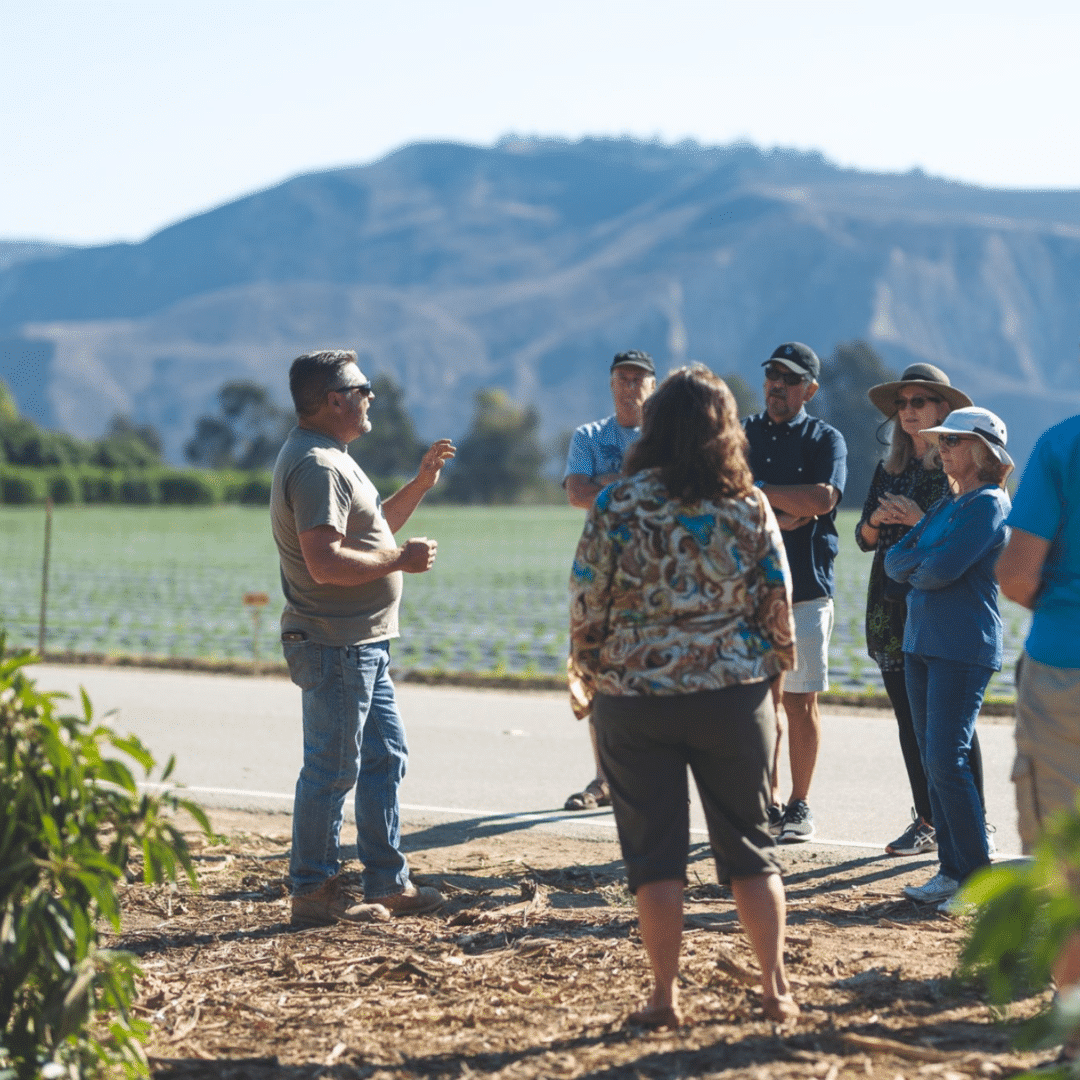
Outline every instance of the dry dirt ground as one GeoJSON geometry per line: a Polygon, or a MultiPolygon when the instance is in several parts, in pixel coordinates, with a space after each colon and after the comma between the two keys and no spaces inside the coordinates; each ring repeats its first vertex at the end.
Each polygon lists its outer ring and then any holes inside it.
{"type": "MultiPolygon", "coordinates": [[[[232,1078],[369,1077],[386,1080],[432,1077],[682,1078],[874,1077],[883,1080],[1006,1076],[1049,1059],[1050,1052],[1019,1054],[1010,1048],[1018,1022],[1045,1004],[1045,995],[1014,1005],[1004,1017],[990,1008],[980,990],[953,977],[965,924],[902,899],[901,885],[925,880],[933,871],[932,861],[891,858],[859,849],[784,848],[789,909],[788,966],[803,1013],[797,1022],[781,1029],[761,1016],[753,955],[703,845],[693,848],[682,963],[683,1029],[654,1032],[624,1026],[626,1013],[641,1005],[650,980],[615,841],[580,839],[535,829],[484,835],[466,822],[412,828],[406,840],[416,880],[443,888],[450,900],[443,911],[384,924],[291,930],[286,892],[289,817],[215,810],[211,821],[227,842],[213,847],[192,832],[201,889],[125,886],[123,932],[111,941],[137,952],[144,973],[137,1011],[153,1025],[148,1049],[155,1078],[232,1078]]],[[[347,867],[358,887],[357,863],[347,867]]]]}

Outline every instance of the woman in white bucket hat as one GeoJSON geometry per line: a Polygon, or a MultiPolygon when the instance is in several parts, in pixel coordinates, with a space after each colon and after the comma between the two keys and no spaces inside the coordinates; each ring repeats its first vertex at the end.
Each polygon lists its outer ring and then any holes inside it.
{"type": "MultiPolygon", "coordinates": [[[[885,459],[877,464],[854,536],[861,550],[874,553],[868,580],[865,631],[868,655],[879,665],[882,680],[896,716],[900,745],[912,795],[911,824],[884,849],[889,854],[898,856],[931,854],[937,847],[929,794],[906,691],[903,644],[908,586],[891,581],[884,569],[884,554],[916,525],[928,508],[951,490],[934,443],[919,432],[942,421],[954,409],[973,405],[969,395],[952,385],[946,372],[931,364],[919,362],[906,368],[899,379],[869,388],[868,398],[886,418],[881,427],[889,427],[889,448],[885,459]]],[[[982,793],[981,756],[977,736],[973,736],[971,766],[978,790],[982,793]]]]}
{"type": "Polygon", "coordinates": [[[909,899],[939,903],[944,911],[961,883],[973,872],[990,861],[984,816],[968,760],[974,727],[989,678],[1001,667],[1002,633],[994,566],[1008,536],[1005,521],[1011,504],[1003,485],[1014,464],[1006,450],[1007,430],[1000,418],[984,408],[968,407],[953,410],[942,422],[919,433],[936,444],[953,492],[931,507],[919,523],[885,555],[885,570],[893,580],[910,583],[904,643],[906,687],[928,784],[938,845],[940,871],[925,885],[904,888],[909,899]]]}

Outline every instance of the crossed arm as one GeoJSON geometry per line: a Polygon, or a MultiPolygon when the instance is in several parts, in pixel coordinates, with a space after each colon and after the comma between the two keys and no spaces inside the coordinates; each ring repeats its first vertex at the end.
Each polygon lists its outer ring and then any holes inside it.
{"type": "Polygon", "coordinates": [[[826,483],[790,485],[764,484],[761,489],[776,512],[777,521],[781,529],[787,531],[798,528],[814,518],[830,512],[839,502],[839,492],[833,485],[826,483]]]}

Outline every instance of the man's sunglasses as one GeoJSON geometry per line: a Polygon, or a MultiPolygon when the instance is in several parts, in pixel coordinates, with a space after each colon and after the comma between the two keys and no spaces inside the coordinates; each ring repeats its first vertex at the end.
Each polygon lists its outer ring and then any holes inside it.
{"type": "Polygon", "coordinates": [[[372,383],[369,381],[361,384],[355,384],[343,386],[329,390],[328,392],[343,393],[358,391],[366,397],[373,396],[373,390],[372,383]]]}
{"type": "Polygon", "coordinates": [[[963,442],[974,441],[974,437],[953,434],[939,436],[939,444],[943,444],[950,448],[955,448],[963,442]]]}
{"type": "Polygon", "coordinates": [[[781,367],[767,367],[765,370],[765,378],[769,381],[775,382],[782,381],[787,387],[794,387],[806,381],[806,376],[801,375],[781,367]]]}
{"type": "Polygon", "coordinates": [[[924,396],[919,395],[906,399],[898,398],[894,401],[894,405],[897,411],[902,411],[906,408],[912,408],[916,410],[921,410],[925,406],[927,402],[937,403],[941,403],[942,399],[934,397],[924,396]]]}

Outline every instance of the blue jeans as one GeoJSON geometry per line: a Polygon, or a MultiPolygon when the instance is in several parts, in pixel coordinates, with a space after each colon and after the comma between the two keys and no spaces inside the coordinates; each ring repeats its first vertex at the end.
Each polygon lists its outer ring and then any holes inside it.
{"type": "Polygon", "coordinates": [[[942,874],[961,882],[976,869],[989,863],[984,813],[970,765],[971,745],[975,724],[992,669],[975,664],[906,652],[905,657],[905,678],[913,725],[927,779],[942,874]]]}
{"type": "Polygon", "coordinates": [[[302,690],[304,758],[295,792],[290,873],[294,895],[313,891],[339,872],[339,839],[346,795],[355,785],[355,814],[366,901],[401,892],[409,883],[408,863],[401,852],[398,791],[407,763],[406,738],[389,673],[389,641],[335,648],[306,640],[282,643],[292,679],[302,690]]]}

